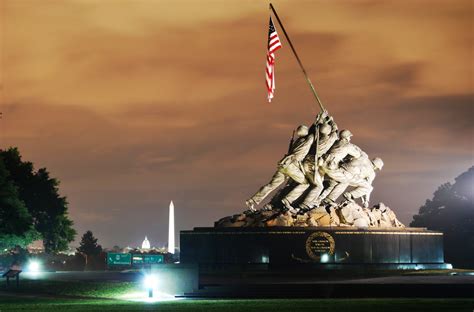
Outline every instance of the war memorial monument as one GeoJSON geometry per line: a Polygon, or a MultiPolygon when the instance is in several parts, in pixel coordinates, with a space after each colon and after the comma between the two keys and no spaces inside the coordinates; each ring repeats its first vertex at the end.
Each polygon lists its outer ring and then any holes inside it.
{"type": "MultiPolygon", "coordinates": [[[[271,269],[280,266],[295,268],[299,266],[318,269],[352,269],[356,267],[367,269],[442,269],[452,267],[444,262],[443,247],[443,233],[420,228],[408,228],[397,219],[395,212],[384,203],[371,203],[372,184],[377,174],[382,173],[384,164],[381,158],[370,156],[356,144],[357,129],[343,129],[323,106],[274,7],[270,3],[270,9],[278,22],[295,56],[319,106],[320,110],[309,126],[301,125],[295,129],[287,151],[277,163],[275,172],[268,183],[264,185],[241,205],[243,212],[217,220],[212,228],[198,228],[180,233],[181,263],[196,263],[201,266],[252,265],[264,265],[271,269]]],[[[266,79],[269,102],[273,97],[275,52],[281,48],[281,43],[271,17],[270,16],[267,58],[266,79]]]]}
{"type": "Polygon", "coordinates": [[[199,228],[181,232],[181,262],[208,265],[247,264],[289,265],[294,266],[303,265],[318,268],[349,268],[360,265],[376,269],[440,269],[450,267],[443,260],[443,233],[420,228],[405,227],[397,218],[395,212],[383,203],[370,204],[370,196],[373,190],[372,182],[383,168],[383,161],[377,157],[371,158],[352,141],[352,131],[339,129],[334,119],[324,110],[316,118],[311,126],[300,125],[295,129],[296,138],[291,140],[288,152],[277,164],[277,168],[269,183],[263,186],[246,201],[247,211],[217,220],[213,228],[199,228]],[[274,191],[275,195],[263,205],[264,200],[274,191]]]}

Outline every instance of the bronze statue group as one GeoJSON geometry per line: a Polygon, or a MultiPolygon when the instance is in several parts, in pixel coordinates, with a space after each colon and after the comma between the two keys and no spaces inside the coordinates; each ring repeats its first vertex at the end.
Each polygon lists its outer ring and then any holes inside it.
{"type": "Polygon", "coordinates": [[[295,130],[297,138],[291,142],[288,153],[278,162],[277,169],[270,182],[263,186],[250,198],[246,202],[247,207],[252,211],[272,192],[286,182],[285,187],[278,192],[263,208],[263,210],[273,210],[277,209],[290,212],[295,214],[309,211],[321,205],[337,206],[336,200],[342,195],[344,199],[343,204],[360,199],[366,209],[369,205],[370,195],[373,189],[372,184],[377,170],[383,169],[383,161],[378,157],[371,160],[365,152],[351,141],[352,133],[348,130],[339,130],[333,118],[324,111],[317,115],[314,123],[309,127],[302,125],[295,130]]]}

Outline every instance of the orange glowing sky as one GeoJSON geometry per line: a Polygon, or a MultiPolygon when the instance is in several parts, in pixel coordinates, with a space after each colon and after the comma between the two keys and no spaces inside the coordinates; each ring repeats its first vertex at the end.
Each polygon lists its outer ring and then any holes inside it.
{"type": "MultiPolygon", "coordinates": [[[[153,245],[165,244],[167,232],[167,205],[171,199],[176,203],[177,230],[209,225],[216,219],[243,210],[243,201],[272,176],[277,161],[284,155],[293,128],[301,123],[310,123],[318,109],[286,41],[277,53],[276,94],[272,104],[266,103],[264,81],[265,52],[269,10],[267,1],[45,0],[1,0],[1,94],[0,147],[18,146],[25,159],[34,162],[37,167],[47,167],[53,175],[61,180],[61,193],[68,197],[71,216],[80,235],[90,228],[103,245],[137,245],[147,234],[153,245]]],[[[395,210],[403,222],[408,223],[411,217],[440,184],[452,179],[473,164],[473,10],[471,1],[275,1],[275,5],[325,105],[341,128],[349,128],[354,134],[353,141],[373,157],[380,156],[386,165],[376,178],[373,203],[382,201],[395,210]]]]}

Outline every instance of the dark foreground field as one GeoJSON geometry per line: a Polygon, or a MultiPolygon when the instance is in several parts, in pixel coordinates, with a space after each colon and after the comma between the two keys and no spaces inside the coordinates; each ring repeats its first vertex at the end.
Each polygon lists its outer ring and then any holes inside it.
{"type": "MultiPolygon", "coordinates": [[[[227,312],[240,311],[247,312],[256,311],[260,312],[269,311],[273,312],[284,311],[342,311],[346,312],[357,311],[381,311],[385,312],[398,311],[440,311],[444,312],[457,311],[473,312],[474,308],[474,298],[468,298],[383,298],[323,299],[319,298],[309,299],[210,299],[184,299],[165,301],[147,302],[146,292],[139,281],[128,279],[126,281],[112,280],[93,281],[89,280],[35,280],[23,279],[18,287],[13,285],[6,287],[5,283],[0,283],[0,312],[13,311],[151,311],[220,311],[227,312]]],[[[364,287],[363,283],[353,287],[364,287]]]]}
{"type": "Polygon", "coordinates": [[[149,311],[153,310],[162,311],[220,311],[231,312],[235,311],[250,312],[254,311],[258,312],[267,311],[277,312],[282,311],[359,311],[363,312],[372,311],[394,312],[403,311],[428,311],[432,312],[439,311],[463,311],[472,312],[474,305],[474,299],[306,299],[302,300],[296,299],[246,300],[184,300],[149,303],[131,302],[109,299],[69,299],[35,298],[0,297],[0,311],[121,311],[149,311]]]}

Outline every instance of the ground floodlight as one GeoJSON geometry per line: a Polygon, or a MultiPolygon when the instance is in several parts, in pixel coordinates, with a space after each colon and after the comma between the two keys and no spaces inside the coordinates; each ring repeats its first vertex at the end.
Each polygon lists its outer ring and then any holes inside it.
{"type": "Polygon", "coordinates": [[[146,288],[156,288],[157,282],[157,277],[154,275],[146,275],[144,279],[144,284],[146,288]]]}
{"type": "Polygon", "coordinates": [[[323,263],[327,263],[329,260],[329,255],[325,253],[325,255],[324,253],[321,257],[321,262],[323,263]]]}
{"type": "Polygon", "coordinates": [[[152,298],[153,296],[153,291],[157,286],[158,280],[156,276],[157,275],[146,275],[143,282],[145,287],[148,291],[148,297],[152,298]]]}
{"type": "Polygon", "coordinates": [[[30,260],[29,264],[28,265],[28,271],[31,272],[39,272],[41,267],[40,262],[36,260],[30,260]]]}

